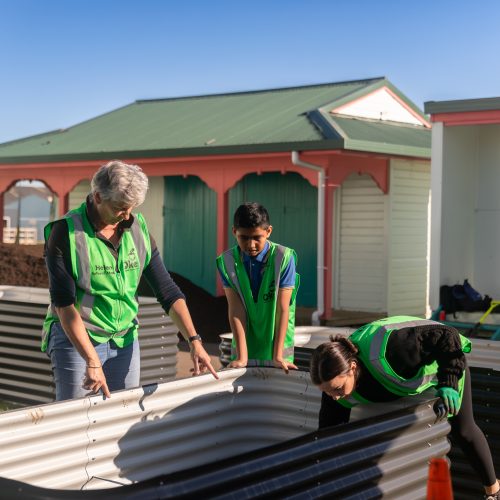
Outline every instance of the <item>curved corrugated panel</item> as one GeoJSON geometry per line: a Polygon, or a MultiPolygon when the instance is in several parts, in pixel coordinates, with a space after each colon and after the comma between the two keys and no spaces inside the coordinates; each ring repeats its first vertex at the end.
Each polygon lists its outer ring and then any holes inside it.
{"type": "MultiPolygon", "coordinates": [[[[287,375],[277,369],[254,368],[222,371],[219,382],[209,375],[113,393],[112,399],[105,401],[96,396],[7,412],[0,415],[0,470],[2,494],[10,498],[194,498],[394,498],[424,498],[428,458],[447,454],[449,447],[446,437],[450,427],[446,421],[435,426],[432,402],[425,396],[402,399],[390,405],[371,405],[354,409],[351,424],[315,432],[321,393],[310,384],[308,372],[291,372],[287,375]]],[[[478,423],[488,435],[498,465],[499,371],[474,368],[476,358],[484,362],[483,350],[500,352],[500,343],[473,340],[473,354],[468,359],[472,367],[475,404],[480,404],[478,423]]],[[[469,492],[481,493],[479,486],[462,485],[472,477],[465,467],[455,488],[456,498],[471,498],[469,492]]],[[[315,326],[307,344],[313,346],[324,340],[325,331],[315,326]]]]}
{"type": "Polygon", "coordinates": [[[4,413],[0,415],[0,476],[19,480],[40,486],[69,489],[110,487],[145,479],[222,459],[235,454],[235,447],[241,453],[290,439],[311,431],[316,427],[319,407],[319,391],[308,389],[308,374],[302,372],[283,379],[280,373],[274,370],[255,369],[246,375],[244,370],[221,372],[219,382],[210,375],[114,393],[109,401],[95,396],[4,413]],[[34,467],[20,466],[27,462],[38,465],[34,467]],[[75,445],[81,452],[75,456],[75,445]]]}
{"type": "Polygon", "coordinates": [[[40,351],[41,333],[43,321],[45,317],[49,300],[47,290],[27,287],[10,287],[2,286],[0,290],[0,400],[26,405],[46,403],[54,400],[54,388],[52,372],[49,360],[46,354],[40,351]]]}
{"type": "MultiPolygon", "coordinates": [[[[0,400],[25,405],[41,404],[53,401],[55,394],[51,364],[46,354],[40,351],[41,332],[49,301],[48,289],[24,287],[0,286],[0,400]]],[[[138,317],[140,324],[141,372],[141,383],[145,384],[170,380],[176,376],[177,334],[178,330],[154,298],[141,297],[138,317]]]]}
{"type": "MultiPolygon", "coordinates": [[[[467,356],[468,363],[471,368],[473,408],[476,422],[484,433],[489,444],[497,474],[500,469],[500,342],[482,339],[472,339],[472,351],[467,356]]],[[[459,447],[454,445],[450,454],[452,465],[452,476],[456,500],[467,500],[478,497],[482,487],[475,472],[459,447]]],[[[327,327],[317,327],[320,329],[311,337],[309,342],[302,346],[295,346],[295,362],[300,368],[308,369],[312,349],[328,339],[327,327]]]]}
{"type": "Polygon", "coordinates": [[[139,310],[138,314],[139,326],[139,334],[141,369],[140,381],[142,385],[159,382],[165,382],[174,379],[176,375],[176,368],[178,348],[178,329],[173,322],[160,305],[154,298],[144,297],[139,297],[139,310]]]}
{"type": "Polygon", "coordinates": [[[0,480],[2,491],[20,495],[24,498],[214,498],[347,498],[355,494],[365,498],[401,498],[408,493],[413,498],[424,498],[428,459],[445,455],[449,448],[446,436],[450,429],[447,422],[436,423],[430,400],[414,398],[389,405],[378,405],[378,414],[371,417],[359,410],[350,424],[315,432],[321,392],[310,385],[308,372],[294,372],[287,375],[280,370],[255,368],[223,371],[219,381],[208,375],[114,393],[112,399],[104,401],[97,396],[30,409],[32,418],[24,409],[0,415],[0,476],[25,484],[0,480]]]}

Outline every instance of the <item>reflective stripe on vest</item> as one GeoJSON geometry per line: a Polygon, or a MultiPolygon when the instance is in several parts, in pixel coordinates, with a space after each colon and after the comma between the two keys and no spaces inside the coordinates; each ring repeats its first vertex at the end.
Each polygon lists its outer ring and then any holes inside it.
{"type": "MultiPolygon", "coordinates": [[[[245,308],[246,308],[244,295],[241,289],[239,281],[236,274],[234,257],[231,249],[223,253],[223,258],[226,269],[229,276],[232,282],[236,288],[242,302],[245,308]]],[[[274,270],[275,276],[276,289],[279,289],[280,278],[281,270],[281,266],[285,253],[285,249],[282,245],[276,244],[275,268],[274,270]]]]}
{"type": "Polygon", "coordinates": [[[373,336],[370,346],[370,363],[380,374],[383,377],[390,380],[396,386],[403,390],[410,389],[414,391],[421,386],[427,384],[435,378],[437,374],[429,374],[425,376],[409,380],[398,378],[393,376],[385,370],[379,358],[386,333],[390,331],[404,328],[438,324],[434,321],[430,320],[412,320],[380,326],[373,336]]]}
{"type": "MultiPolygon", "coordinates": [[[[224,252],[217,257],[217,265],[220,271],[228,285],[240,299],[246,315],[246,328],[245,333],[249,358],[262,366],[264,361],[273,360],[273,345],[276,325],[278,301],[281,273],[288,263],[288,259],[293,259],[296,263],[296,256],[293,250],[278,244],[269,242],[270,247],[262,271],[261,283],[256,298],[252,292],[250,277],[242,258],[241,250],[236,246],[224,252]]],[[[287,328],[283,346],[283,358],[293,363],[294,332],[295,322],[295,300],[300,281],[298,273],[296,273],[295,284],[290,301],[287,328]]],[[[236,341],[233,337],[232,347],[236,347],[236,341]]],[[[236,354],[233,349],[231,356],[234,360],[236,354]]]]}

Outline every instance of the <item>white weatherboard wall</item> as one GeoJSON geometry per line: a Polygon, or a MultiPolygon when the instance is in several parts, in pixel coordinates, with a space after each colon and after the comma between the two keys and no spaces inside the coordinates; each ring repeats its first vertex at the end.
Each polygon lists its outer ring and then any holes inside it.
{"type": "Polygon", "coordinates": [[[476,233],[474,243],[474,267],[473,282],[478,288],[481,293],[490,295],[500,300],[500,139],[500,125],[478,126],[479,133],[477,150],[479,154],[478,163],[477,199],[474,222],[476,233]]]}
{"type": "Polygon", "coordinates": [[[466,278],[473,280],[474,244],[475,233],[474,224],[474,211],[476,203],[477,175],[476,170],[477,144],[476,131],[474,127],[444,127],[444,138],[442,182],[441,257],[441,284],[454,284],[466,278]]]}
{"type": "Polygon", "coordinates": [[[338,205],[340,213],[338,220],[337,239],[337,263],[334,268],[338,274],[337,285],[337,291],[334,295],[336,301],[334,308],[345,310],[370,311],[378,312],[386,311],[387,270],[386,247],[386,234],[387,230],[386,215],[386,197],[369,175],[361,175],[353,174],[347,178],[337,192],[340,197],[338,205]]]}
{"type": "Polygon", "coordinates": [[[439,230],[433,231],[433,238],[431,244],[431,273],[430,278],[431,306],[434,310],[439,304],[439,286],[444,285],[453,285],[467,279],[477,290],[494,298],[500,298],[500,199],[499,195],[500,183],[500,125],[480,125],[476,126],[435,127],[433,134],[433,149],[440,147],[443,153],[436,156],[432,166],[433,178],[433,218],[439,219],[439,230]]]}
{"type": "MultiPolygon", "coordinates": [[[[164,192],[163,188],[164,182],[163,177],[149,177],[149,189],[144,203],[134,211],[141,212],[145,218],[149,229],[157,244],[160,255],[163,255],[163,208],[164,192]]],[[[90,191],[90,181],[86,180],[82,180],[71,192],[69,198],[69,208],[72,209],[77,207],[85,201],[87,195],[90,191]]]]}
{"type": "Polygon", "coordinates": [[[390,170],[390,184],[388,218],[389,224],[387,313],[392,316],[401,314],[421,316],[426,314],[427,299],[428,233],[430,178],[430,167],[429,163],[404,160],[392,160],[390,170]]]}

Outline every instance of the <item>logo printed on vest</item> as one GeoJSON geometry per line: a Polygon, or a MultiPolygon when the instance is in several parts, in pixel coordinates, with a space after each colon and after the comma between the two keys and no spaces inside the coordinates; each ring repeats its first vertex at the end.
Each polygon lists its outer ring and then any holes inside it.
{"type": "Polygon", "coordinates": [[[116,273],[113,266],[105,265],[95,264],[92,273],[92,275],[97,275],[112,274],[116,273]]]}
{"type": "Polygon", "coordinates": [[[273,300],[275,295],[276,290],[275,285],[275,280],[272,280],[269,286],[268,290],[263,296],[263,300],[266,302],[273,300]]]}
{"type": "Polygon", "coordinates": [[[124,260],[124,270],[126,271],[130,271],[139,268],[139,262],[136,253],[135,248],[132,248],[128,253],[128,259],[124,260]]]}

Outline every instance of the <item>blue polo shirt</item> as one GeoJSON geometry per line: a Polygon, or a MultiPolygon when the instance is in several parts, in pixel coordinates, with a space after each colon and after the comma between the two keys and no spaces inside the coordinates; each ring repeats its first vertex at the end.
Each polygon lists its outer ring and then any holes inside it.
{"type": "MultiPolygon", "coordinates": [[[[254,301],[257,301],[258,296],[268,252],[270,247],[269,242],[266,242],[264,249],[259,254],[254,257],[251,257],[245,253],[243,253],[243,263],[249,277],[254,301]]],[[[290,258],[289,263],[281,273],[280,276],[280,289],[291,288],[295,287],[296,270],[295,265],[295,259],[290,258]]],[[[222,274],[219,269],[219,273],[224,288],[230,288],[230,285],[222,274]]]]}

